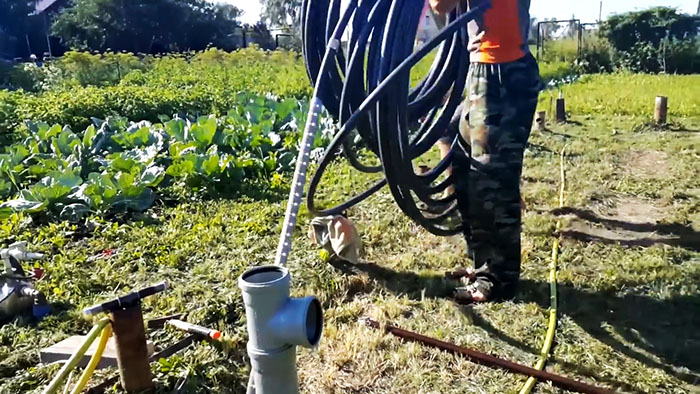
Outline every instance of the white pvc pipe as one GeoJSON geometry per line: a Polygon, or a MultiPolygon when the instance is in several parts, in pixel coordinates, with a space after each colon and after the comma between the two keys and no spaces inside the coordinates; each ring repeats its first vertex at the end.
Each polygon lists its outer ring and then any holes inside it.
{"type": "Polygon", "coordinates": [[[296,368],[296,346],[312,347],[318,344],[322,330],[322,309],[319,301],[315,297],[289,298],[291,276],[286,268],[278,266],[262,266],[250,269],[239,277],[238,284],[242,292],[247,321],[247,329],[249,336],[247,347],[248,354],[251,360],[251,376],[249,382],[248,393],[263,394],[297,394],[299,389],[296,368]]]}

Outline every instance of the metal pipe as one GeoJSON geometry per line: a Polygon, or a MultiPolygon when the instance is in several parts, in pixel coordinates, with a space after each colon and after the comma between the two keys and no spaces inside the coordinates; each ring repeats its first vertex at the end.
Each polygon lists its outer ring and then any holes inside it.
{"type": "MultiPolygon", "coordinates": [[[[611,390],[594,386],[559,375],[539,370],[523,365],[499,358],[471,349],[467,348],[409,331],[390,325],[383,326],[385,331],[393,335],[411,342],[416,342],[445,351],[455,354],[465,356],[474,362],[488,366],[500,367],[509,371],[535,377],[541,380],[546,380],[559,387],[564,389],[587,394],[611,394],[616,392],[611,390]]],[[[377,329],[383,328],[379,322],[365,317],[364,321],[367,326],[377,329]]]]}

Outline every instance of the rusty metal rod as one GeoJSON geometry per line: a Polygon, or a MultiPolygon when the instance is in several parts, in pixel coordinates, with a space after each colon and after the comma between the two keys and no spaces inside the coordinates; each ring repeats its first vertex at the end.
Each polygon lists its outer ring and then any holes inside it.
{"type": "MultiPolygon", "coordinates": [[[[489,355],[472,349],[467,348],[409,331],[390,325],[384,325],[385,331],[405,340],[419,343],[455,354],[465,356],[474,362],[488,366],[496,366],[514,372],[521,374],[535,377],[541,380],[546,380],[559,387],[568,390],[588,394],[611,394],[616,392],[611,390],[594,386],[559,375],[539,370],[523,365],[489,355]]],[[[379,322],[365,317],[364,321],[370,328],[381,329],[382,327],[379,322]]]]}
{"type": "Polygon", "coordinates": [[[147,323],[147,328],[152,329],[159,329],[164,328],[167,321],[174,319],[182,319],[185,314],[181,313],[176,313],[178,314],[173,314],[149,320],[147,323]]]}

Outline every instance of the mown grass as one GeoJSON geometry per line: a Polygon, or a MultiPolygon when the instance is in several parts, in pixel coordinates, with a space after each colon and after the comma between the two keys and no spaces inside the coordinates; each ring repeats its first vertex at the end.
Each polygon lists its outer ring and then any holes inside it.
{"type": "MultiPolygon", "coordinates": [[[[550,370],[623,391],[681,393],[695,391],[700,381],[700,333],[700,292],[700,214],[699,113],[696,99],[681,92],[669,93],[673,127],[660,130],[646,126],[647,115],[618,117],[615,103],[595,114],[591,94],[602,98],[607,90],[613,104],[616,93],[607,86],[623,85],[618,76],[600,79],[600,93],[589,82],[565,88],[570,109],[573,122],[532,134],[525,164],[523,194],[527,207],[524,217],[522,287],[515,301],[466,307],[455,306],[449,299],[451,285],[442,279],[442,272],[467,263],[461,238],[435,238],[402,216],[386,189],[350,212],[363,238],[362,264],[325,263],[306,238],[307,214],[298,227],[291,262],[295,295],[316,294],[322,301],[326,315],[324,336],[317,350],[299,350],[299,375],[304,393],[464,393],[516,392],[525,378],[414,344],[408,344],[357,324],[358,317],[367,316],[523,363],[534,364],[545,332],[549,292],[546,281],[555,221],[575,222],[576,216],[557,217],[558,153],[566,146],[567,206],[603,215],[608,213],[619,220],[589,224],[592,229],[610,228],[615,231],[645,223],[657,233],[682,232],[683,236],[644,247],[603,237],[587,240],[564,237],[559,274],[559,319],[550,370]],[[628,199],[654,207],[655,218],[640,211],[634,220],[613,215],[628,199]],[[661,152],[663,158],[650,168],[636,159],[638,152],[661,152]]],[[[275,192],[262,199],[195,201],[172,207],[160,206],[127,222],[115,223],[95,219],[91,229],[75,228],[67,224],[32,225],[25,219],[0,224],[2,244],[26,239],[34,250],[45,252],[46,277],[37,284],[54,305],[54,314],[38,324],[20,319],[0,327],[0,393],[39,391],[51,378],[58,366],[37,366],[39,349],[70,335],[86,332],[91,324],[80,313],[82,308],[146,284],[168,279],[172,289],[144,301],[146,318],[187,311],[189,320],[221,329],[228,339],[224,344],[197,343],[165,361],[152,364],[160,392],[171,392],[178,378],[188,372],[187,392],[244,392],[247,380],[246,333],[237,277],[247,266],[272,263],[283,213],[284,192],[275,192]],[[107,248],[117,252],[112,258],[92,260],[107,248]]],[[[320,198],[331,203],[363,187],[369,180],[340,162],[328,171],[320,198]]],[[[183,335],[170,329],[148,333],[160,348],[183,335]]],[[[560,389],[540,383],[535,392],[556,394],[560,389]]],[[[629,103],[640,108],[646,99],[628,99],[629,103]]],[[[99,371],[93,383],[115,372],[99,371]]],[[[647,231],[633,231],[638,238],[648,238],[647,231]]],[[[634,89],[640,77],[632,76],[629,89],[634,89]]],[[[667,83],[683,87],[687,82],[675,82],[674,76],[667,83]]]]}
{"type": "MultiPolygon", "coordinates": [[[[667,96],[669,101],[669,116],[684,117],[696,116],[700,111],[700,75],[661,75],[618,73],[612,74],[597,74],[585,75],[575,84],[566,85],[561,88],[563,95],[566,100],[567,110],[573,114],[586,115],[625,115],[641,117],[651,119],[654,108],[654,101],[656,96],[667,96]]],[[[558,90],[551,90],[539,95],[540,108],[553,114],[553,101],[558,95],[558,90]]]]}

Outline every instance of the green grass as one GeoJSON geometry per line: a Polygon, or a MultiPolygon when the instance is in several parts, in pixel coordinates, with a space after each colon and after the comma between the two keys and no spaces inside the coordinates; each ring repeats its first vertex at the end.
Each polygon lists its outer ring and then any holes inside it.
{"type": "MultiPolygon", "coordinates": [[[[534,364],[545,333],[549,298],[547,278],[557,202],[558,152],[566,146],[567,205],[620,219],[590,225],[592,229],[620,232],[628,226],[638,239],[648,238],[647,230],[681,232],[679,240],[643,246],[610,242],[605,236],[590,241],[564,236],[559,274],[559,324],[549,370],[623,391],[674,393],[694,392],[700,380],[699,290],[700,276],[700,181],[698,96],[679,88],[693,89],[690,77],[629,76],[628,113],[618,110],[616,86],[624,86],[624,76],[600,77],[564,88],[573,122],[532,134],[526,157],[523,194],[528,207],[524,217],[522,287],[515,301],[459,308],[449,300],[450,285],[442,281],[442,272],[467,263],[460,238],[439,238],[426,233],[402,215],[385,189],[350,212],[363,238],[363,263],[354,266],[325,263],[305,237],[308,215],[302,214],[290,263],[295,295],[316,294],[324,304],[326,328],[319,349],[299,351],[298,363],[302,391],[312,393],[517,392],[524,378],[391,337],[356,324],[359,317],[370,316],[428,335],[527,364],[534,364]],[[669,88],[673,128],[661,129],[646,126],[645,97],[635,98],[634,93],[658,94],[647,87],[669,88]],[[622,205],[631,201],[653,208],[630,219],[619,216],[622,205]],[[611,104],[596,112],[595,104],[607,94],[611,104]],[[659,160],[648,163],[640,158],[650,154],[659,160]]],[[[245,321],[236,277],[248,266],[272,263],[284,211],[283,194],[272,194],[265,200],[250,199],[195,201],[174,206],[160,206],[126,222],[112,223],[96,219],[89,229],[62,224],[33,225],[26,218],[0,223],[1,244],[27,239],[32,250],[45,252],[46,277],[37,284],[55,306],[54,314],[37,324],[20,319],[0,327],[0,393],[39,391],[57,371],[58,366],[37,366],[39,349],[73,334],[86,333],[91,323],[81,316],[81,308],[149,283],[168,279],[171,289],[144,302],[146,319],[178,312],[189,312],[188,320],[221,329],[229,339],[223,344],[196,343],[164,362],[152,364],[160,392],[171,392],[179,376],[189,370],[187,392],[244,392],[248,370],[245,352],[245,321]],[[90,259],[108,248],[118,252],[110,259],[90,259]]],[[[342,163],[334,165],[323,182],[321,200],[331,202],[362,188],[371,180],[342,163]]],[[[161,348],[183,335],[170,329],[147,334],[161,348]]],[[[560,390],[540,382],[534,392],[557,394],[560,390]]],[[[562,218],[566,229],[581,220],[570,214],[562,218]]],[[[97,373],[93,383],[115,372],[110,370],[97,373]]]]}
{"type": "MultiPolygon", "coordinates": [[[[595,74],[583,76],[580,81],[572,85],[566,85],[562,87],[563,95],[566,100],[567,110],[574,114],[597,115],[601,114],[614,115],[629,115],[650,119],[653,115],[655,96],[667,96],[669,101],[669,117],[681,117],[698,116],[700,112],[700,75],[662,75],[615,73],[613,74],[595,74]]],[[[540,108],[546,110],[551,113],[550,101],[557,97],[558,91],[552,90],[540,95],[540,108]]]]}

